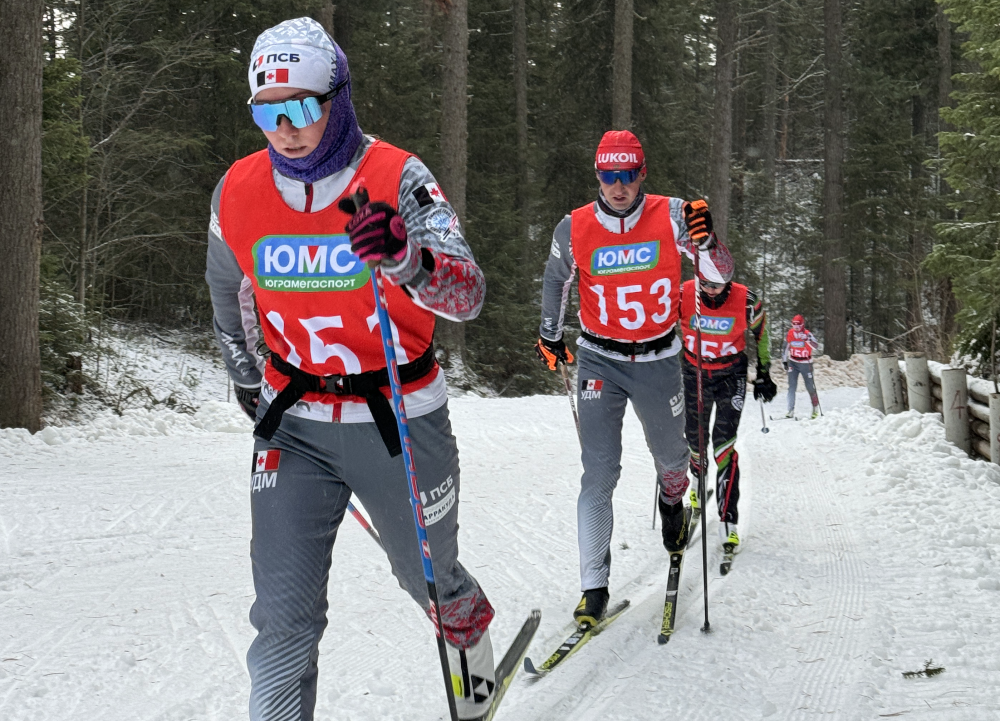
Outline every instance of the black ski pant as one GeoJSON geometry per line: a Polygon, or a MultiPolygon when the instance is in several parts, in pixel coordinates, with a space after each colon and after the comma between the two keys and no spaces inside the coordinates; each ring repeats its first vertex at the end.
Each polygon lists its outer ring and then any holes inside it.
{"type": "MultiPolygon", "coordinates": [[[[716,413],[714,425],[711,429],[711,439],[717,470],[717,482],[716,495],[720,521],[730,524],[738,524],[739,482],[740,478],[739,457],[735,447],[737,432],[744,405],[746,390],[747,362],[742,360],[725,369],[712,371],[702,370],[703,417],[706,452],[709,439],[709,421],[714,404],[716,413]]],[[[696,367],[685,359],[683,364],[686,410],[686,435],[691,455],[691,472],[697,477],[699,466],[702,460],[699,454],[699,429],[696,367]]]]}

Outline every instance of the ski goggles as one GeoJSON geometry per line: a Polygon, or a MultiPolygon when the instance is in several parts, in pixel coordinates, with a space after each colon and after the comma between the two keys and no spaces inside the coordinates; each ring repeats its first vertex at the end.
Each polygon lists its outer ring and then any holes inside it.
{"type": "Polygon", "coordinates": [[[264,103],[255,103],[252,99],[247,102],[254,122],[264,131],[276,131],[282,116],[287,117],[294,127],[301,129],[313,124],[322,118],[322,105],[333,98],[349,83],[349,76],[332,90],[325,94],[306,98],[264,103]]]}
{"type": "Polygon", "coordinates": [[[628,185],[634,182],[640,176],[641,168],[627,170],[605,171],[598,170],[597,173],[599,180],[606,185],[614,185],[618,180],[624,185],[628,185]]]}
{"type": "Polygon", "coordinates": [[[709,281],[702,279],[700,282],[700,286],[702,289],[715,290],[720,290],[725,289],[726,283],[718,283],[709,281]]]}

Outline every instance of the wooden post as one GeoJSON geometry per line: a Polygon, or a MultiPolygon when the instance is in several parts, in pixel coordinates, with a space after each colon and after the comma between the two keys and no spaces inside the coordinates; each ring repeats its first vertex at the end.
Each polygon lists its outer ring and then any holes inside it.
{"type": "Polygon", "coordinates": [[[903,399],[902,384],[897,359],[895,355],[878,358],[877,363],[884,407],[884,413],[889,414],[896,414],[905,410],[905,405],[903,399]]]}
{"type": "Polygon", "coordinates": [[[929,373],[926,354],[922,352],[907,352],[904,354],[906,367],[906,379],[908,395],[908,404],[910,409],[923,413],[933,412],[929,373]]]}
{"type": "Polygon", "coordinates": [[[989,397],[990,431],[990,456],[993,463],[1000,464],[1000,394],[996,393],[992,393],[989,397]]]}
{"type": "Polygon", "coordinates": [[[868,391],[870,408],[871,407],[883,412],[885,411],[882,394],[880,377],[877,363],[879,355],[878,353],[868,353],[863,356],[866,381],[868,391]]]}
{"type": "Polygon", "coordinates": [[[944,420],[946,439],[954,443],[968,454],[971,450],[971,443],[968,410],[968,392],[965,368],[949,368],[942,370],[941,376],[942,382],[942,411],[944,420]]]}

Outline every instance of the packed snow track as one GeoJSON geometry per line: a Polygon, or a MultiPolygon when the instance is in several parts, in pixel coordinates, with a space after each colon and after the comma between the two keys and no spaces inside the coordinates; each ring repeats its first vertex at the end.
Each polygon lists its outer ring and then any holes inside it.
{"type": "MultiPolygon", "coordinates": [[[[771,433],[762,435],[759,407],[748,401],[738,447],[743,475],[740,528],[744,543],[728,577],[720,577],[717,519],[708,513],[710,634],[704,634],[701,543],[696,539],[684,563],[676,632],[667,646],[657,644],[667,563],[653,520],[654,474],[636,417],[626,417],[622,479],[616,494],[611,599],[631,598],[632,608],[556,671],[539,681],[517,676],[497,717],[502,721],[713,719],[1000,719],[1000,468],[964,456],[944,440],[939,416],[908,413],[886,418],[864,406],[860,388],[820,392],[827,415],[815,421],[769,421],[771,433]],[[930,661],[944,673],[906,679],[930,661]]],[[[235,406],[208,402],[193,416],[140,410],[31,435],[0,430],[0,718],[8,721],[245,719],[249,686],[244,657],[254,633],[246,617],[253,595],[248,555],[251,430],[235,406]]],[[[511,399],[455,398],[450,407],[462,457],[461,560],[479,579],[497,610],[492,639],[499,659],[530,609],[542,608],[542,624],[528,653],[539,663],[565,637],[578,596],[575,502],[580,473],[578,440],[564,396],[511,399]]],[[[437,719],[447,717],[432,630],[421,612],[396,585],[381,551],[349,516],[338,539],[330,585],[330,625],[321,646],[317,719],[437,719]]]]}

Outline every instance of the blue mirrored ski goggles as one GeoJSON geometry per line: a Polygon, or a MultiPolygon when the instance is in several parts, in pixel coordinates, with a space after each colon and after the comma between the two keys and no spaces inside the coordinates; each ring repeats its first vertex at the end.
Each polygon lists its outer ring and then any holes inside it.
{"type": "Polygon", "coordinates": [[[612,171],[597,171],[597,175],[601,182],[607,185],[614,185],[616,181],[621,181],[623,185],[627,185],[633,183],[638,177],[641,171],[641,167],[636,169],[612,171]]]}
{"type": "Polygon", "coordinates": [[[316,122],[322,118],[322,105],[333,98],[349,83],[349,77],[326,94],[299,99],[295,99],[268,103],[256,103],[251,100],[247,101],[253,121],[264,131],[275,131],[279,125],[281,116],[285,116],[297,128],[302,129],[316,122]]]}

